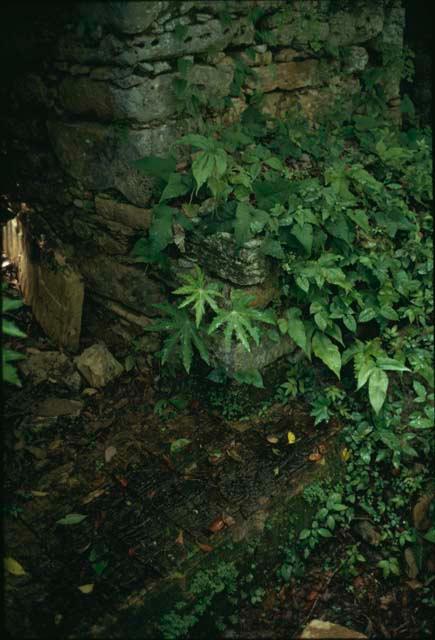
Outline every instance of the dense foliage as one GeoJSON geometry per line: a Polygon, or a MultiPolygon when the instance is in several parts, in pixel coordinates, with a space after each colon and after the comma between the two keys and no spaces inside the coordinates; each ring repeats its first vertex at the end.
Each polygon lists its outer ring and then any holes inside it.
{"type": "MultiPolygon", "coordinates": [[[[387,397],[390,373],[411,371],[428,382],[432,381],[428,357],[416,359],[402,347],[409,329],[430,327],[433,309],[430,201],[432,197],[430,131],[413,127],[412,106],[406,98],[403,103],[409,126],[401,131],[392,123],[382,98],[380,79],[370,71],[365,76],[365,92],[358,98],[351,116],[335,109],[319,124],[313,127],[296,111],[279,120],[266,117],[253,104],[243,113],[241,122],[224,129],[210,124],[208,135],[187,134],[175,144],[191,147],[191,162],[177,165],[174,157],[159,159],[150,156],[138,162],[139,168],[158,177],[153,221],[148,238],[139,240],[134,249],[135,258],[164,267],[174,246],[183,246],[185,233],[202,236],[222,231],[231,232],[238,248],[253,238],[262,238],[261,251],[280,266],[280,298],[266,311],[251,308],[252,301],[242,293],[234,293],[230,301],[224,299],[215,283],[209,282],[199,267],[174,294],[186,296],[181,303],[160,308],[171,319],[158,321],[151,329],[169,332],[161,355],[164,362],[178,353],[189,372],[195,347],[205,362],[209,362],[208,335],[221,330],[228,350],[234,340],[250,351],[250,340],[258,344],[264,334],[276,340],[279,333],[289,335],[310,360],[315,355],[339,378],[344,365],[353,362],[357,390],[367,386],[371,405],[378,414],[387,397]]],[[[252,372],[257,383],[262,384],[258,372],[252,372]]]]}

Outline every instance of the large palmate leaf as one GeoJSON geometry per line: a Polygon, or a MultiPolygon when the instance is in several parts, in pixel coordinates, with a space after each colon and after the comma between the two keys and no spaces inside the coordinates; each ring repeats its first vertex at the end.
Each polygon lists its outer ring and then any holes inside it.
{"type": "Polygon", "coordinates": [[[252,338],[257,345],[259,344],[260,336],[259,328],[252,323],[257,322],[272,324],[276,324],[271,313],[267,311],[260,311],[249,306],[254,299],[253,297],[244,293],[233,290],[231,293],[231,299],[232,305],[231,309],[219,309],[208,330],[210,335],[225,324],[224,333],[224,346],[227,351],[231,350],[231,345],[233,334],[236,340],[242,344],[246,351],[250,351],[249,338],[252,338]]]}
{"type": "Polygon", "coordinates": [[[193,357],[193,346],[197,349],[202,359],[208,364],[209,358],[207,349],[200,335],[187,312],[167,303],[153,305],[167,318],[160,319],[145,327],[145,331],[168,332],[169,336],[165,339],[161,355],[163,365],[173,353],[178,353],[185,369],[189,374],[193,357]]]}
{"type": "Polygon", "coordinates": [[[206,304],[214,311],[218,313],[218,306],[215,299],[223,296],[219,291],[219,283],[207,283],[204,274],[198,265],[196,265],[194,273],[185,275],[182,278],[185,284],[174,291],[173,294],[187,296],[185,300],[178,305],[179,309],[190,305],[194,307],[196,325],[198,328],[205,313],[206,304]]]}

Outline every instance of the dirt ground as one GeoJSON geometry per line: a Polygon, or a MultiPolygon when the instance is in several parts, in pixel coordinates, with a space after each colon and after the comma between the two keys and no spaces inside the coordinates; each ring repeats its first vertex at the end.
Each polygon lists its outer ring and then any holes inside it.
{"type": "MultiPolygon", "coordinates": [[[[99,622],[111,614],[114,626],[108,637],[124,637],[116,625],[116,611],[128,601],[128,595],[164,579],[195,547],[212,555],[215,536],[232,527],[242,527],[248,517],[281,491],[288,478],[304,464],[319,438],[303,405],[273,407],[248,430],[238,429],[195,397],[184,399],[180,407],[157,405],[159,397],[158,372],[148,367],[133,369],[102,390],[72,390],[56,381],[35,382],[23,379],[23,388],[4,388],[4,488],[3,492],[4,556],[15,559],[25,571],[21,576],[6,571],[4,586],[5,628],[8,638],[107,637],[99,622]],[[298,448],[289,453],[284,444],[289,425],[298,438],[298,448]],[[78,523],[67,524],[71,513],[86,516],[78,523]],[[273,428],[274,446],[266,439],[273,428]]],[[[357,576],[345,577],[336,571],[334,559],[324,565],[328,551],[313,558],[303,579],[277,588],[274,569],[260,603],[247,602],[238,610],[239,621],[216,638],[295,638],[309,620],[320,618],[348,626],[373,638],[416,638],[430,636],[430,623],[416,580],[382,581],[369,561],[357,576]]],[[[12,341],[13,348],[28,354],[54,349],[35,322],[27,306],[16,313],[16,322],[29,337],[12,341]]],[[[340,535],[336,540],[336,555],[353,540],[340,535]]],[[[11,293],[18,293],[13,271],[7,271],[11,293]]],[[[321,434],[326,443],[330,434],[321,434]]],[[[364,550],[370,560],[371,549],[364,550]]]]}

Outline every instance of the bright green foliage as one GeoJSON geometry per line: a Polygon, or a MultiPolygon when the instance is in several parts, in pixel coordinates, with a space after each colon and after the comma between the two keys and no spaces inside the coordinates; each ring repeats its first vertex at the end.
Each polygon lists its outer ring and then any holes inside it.
{"type": "MultiPolygon", "coordinates": [[[[12,363],[25,357],[21,354],[4,346],[3,345],[2,354],[2,364],[3,380],[8,383],[18,386],[22,386],[18,374],[16,367],[12,363]]],[[[2,332],[3,336],[26,337],[26,334],[21,331],[12,320],[2,317],[2,332]]],[[[23,303],[19,300],[13,299],[3,296],[2,301],[2,313],[7,314],[21,307],[23,303]]]]}
{"type": "Polygon", "coordinates": [[[219,291],[219,287],[218,283],[206,283],[205,275],[200,268],[196,265],[194,274],[188,274],[183,276],[184,285],[172,292],[176,295],[188,296],[178,306],[180,309],[189,305],[193,306],[195,313],[195,319],[196,325],[198,328],[204,316],[206,304],[214,311],[218,313],[218,306],[215,299],[223,296],[219,291]]]}
{"type": "Polygon", "coordinates": [[[207,363],[209,362],[208,352],[206,347],[200,334],[197,330],[189,315],[185,311],[167,303],[155,305],[155,307],[168,318],[155,321],[145,329],[148,331],[160,331],[169,333],[169,336],[165,339],[163,348],[161,353],[162,363],[167,362],[170,357],[174,352],[179,354],[185,370],[189,373],[191,366],[193,355],[193,347],[195,347],[203,360],[207,363]]]}
{"type": "Polygon", "coordinates": [[[223,325],[225,325],[224,332],[224,346],[227,351],[231,350],[231,345],[233,334],[238,342],[242,344],[247,351],[250,351],[249,336],[258,345],[260,341],[260,332],[259,327],[253,324],[253,322],[259,323],[275,324],[275,321],[270,312],[254,309],[250,304],[254,298],[242,292],[234,290],[231,293],[231,301],[232,305],[230,309],[219,309],[208,330],[209,335],[213,333],[223,325]]]}

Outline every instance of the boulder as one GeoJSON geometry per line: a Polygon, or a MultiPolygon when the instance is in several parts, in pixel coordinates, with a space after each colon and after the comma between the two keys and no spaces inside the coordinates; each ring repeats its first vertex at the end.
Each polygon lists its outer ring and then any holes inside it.
{"type": "Polygon", "coordinates": [[[81,355],[75,358],[75,362],[78,369],[92,388],[102,388],[122,374],[125,368],[112,355],[104,344],[95,344],[84,350],[81,355]]]}
{"type": "Polygon", "coordinates": [[[80,390],[81,384],[81,378],[78,372],[76,371],[72,362],[65,354],[58,351],[39,351],[33,348],[23,361],[18,363],[18,366],[23,375],[28,376],[35,385],[45,382],[50,382],[68,387],[71,390],[76,392],[80,390]]]}
{"type": "Polygon", "coordinates": [[[300,639],[325,640],[331,639],[332,640],[359,640],[367,639],[366,635],[343,626],[330,622],[317,619],[314,619],[306,626],[299,637],[300,639]]]}

